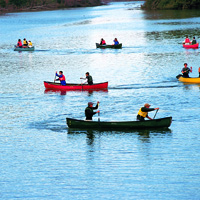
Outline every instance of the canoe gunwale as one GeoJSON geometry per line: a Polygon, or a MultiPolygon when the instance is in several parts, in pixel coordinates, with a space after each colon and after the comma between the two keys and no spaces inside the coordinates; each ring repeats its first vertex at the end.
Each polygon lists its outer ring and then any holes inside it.
{"type": "Polygon", "coordinates": [[[194,44],[193,45],[191,44],[187,45],[183,44],[183,47],[186,48],[198,48],[199,47],[199,43],[194,44]]]}

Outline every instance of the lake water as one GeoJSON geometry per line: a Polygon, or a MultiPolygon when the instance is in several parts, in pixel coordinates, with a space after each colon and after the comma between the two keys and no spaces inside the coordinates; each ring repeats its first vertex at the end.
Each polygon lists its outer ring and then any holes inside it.
{"type": "MultiPolygon", "coordinates": [[[[0,66],[1,76],[0,101],[1,105],[0,114],[1,121],[0,140],[0,199],[10,199],[41,200],[45,199],[100,200],[104,199],[163,200],[200,200],[200,85],[191,84],[187,85],[177,81],[176,76],[180,73],[184,62],[193,67],[193,72],[190,76],[197,77],[200,64],[200,49],[184,49],[181,44],[187,33],[191,39],[194,35],[200,42],[200,11],[144,11],[140,9],[141,2],[120,2],[98,7],[69,9],[53,11],[13,13],[0,16],[0,66]],[[100,118],[105,121],[118,120],[135,120],[138,110],[145,102],[160,108],[156,118],[172,116],[174,121],[168,130],[149,131],[108,131],[70,130],[66,125],[66,117],[84,119],[84,110],[89,101],[95,102],[100,100],[100,118]],[[65,93],[44,91],[43,81],[54,81],[55,71],[63,70],[68,82],[80,83],[80,78],[89,70],[95,82],[109,81],[109,87],[107,92],[70,91],[65,93]],[[32,41],[36,48],[35,52],[14,52],[13,47],[19,38],[25,38],[32,41]],[[115,37],[123,44],[123,48],[118,50],[108,49],[96,49],[95,43],[103,37],[108,44],[112,44],[115,37]]],[[[152,112],[148,115],[153,117],[156,112],[152,112]]],[[[99,118],[95,115],[94,120],[99,118]]]]}

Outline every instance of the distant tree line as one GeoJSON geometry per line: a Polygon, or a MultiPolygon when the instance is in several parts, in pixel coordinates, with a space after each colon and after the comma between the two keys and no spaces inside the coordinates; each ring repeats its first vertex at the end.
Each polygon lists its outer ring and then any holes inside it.
{"type": "Polygon", "coordinates": [[[141,7],[145,9],[155,10],[160,9],[160,10],[165,9],[178,9],[176,10],[183,9],[200,9],[200,0],[146,0],[145,4],[141,7]]]}
{"type": "Polygon", "coordinates": [[[27,7],[42,6],[54,6],[55,8],[58,7],[71,7],[92,6],[99,5],[101,4],[101,0],[0,0],[0,7],[4,8],[6,7],[13,6],[17,8],[27,7]]]}

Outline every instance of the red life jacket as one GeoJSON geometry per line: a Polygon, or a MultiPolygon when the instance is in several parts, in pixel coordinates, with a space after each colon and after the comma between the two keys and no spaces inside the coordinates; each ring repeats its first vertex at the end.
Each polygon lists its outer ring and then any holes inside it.
{"type": "Polygon", "coordinates": [[[21,45],[22,47],[22,42],[21,41],[16,44],[20,47],[21,45]]]}
{"type": "Polygon", "coordinates": [[[60,82],[61,81],[65,81],[65,77],[62,73],[62,77],[59,77],[60,82]]]}
{"type": "Polygon", "coordinates": [[[190,42],[189,38],[186,38],[185,41],[185,43],[190,43],[190,42]]]}

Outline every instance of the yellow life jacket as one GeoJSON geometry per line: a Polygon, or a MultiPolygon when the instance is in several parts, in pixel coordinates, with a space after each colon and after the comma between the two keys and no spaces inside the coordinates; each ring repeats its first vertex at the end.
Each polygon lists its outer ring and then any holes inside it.
{"type": "Polygon", "coordinates": [[[138,115],[139,115],[145,118],[147,116],[148,112],[142,112],[141,108],[142,110],[142,106],[139,110],[138,115]]]}
{"type": "Polygon", "coordinates": [[[27,44],[27,41],[25,40],[23,40],[23,44],[27,44]]]}
{"type": "Polygon", "coordinates": [[[28,45],[31,46],[32,46],[32,42],[29,42],[28,45]]]}

